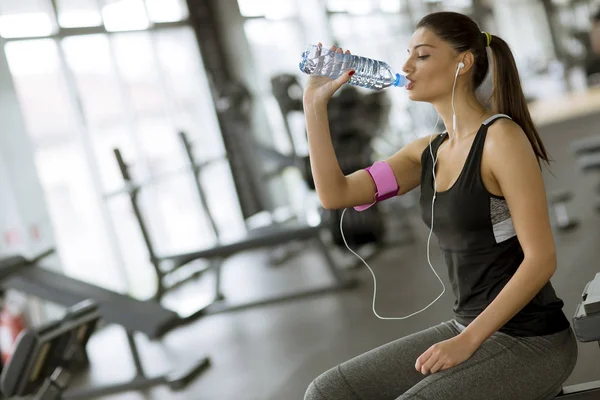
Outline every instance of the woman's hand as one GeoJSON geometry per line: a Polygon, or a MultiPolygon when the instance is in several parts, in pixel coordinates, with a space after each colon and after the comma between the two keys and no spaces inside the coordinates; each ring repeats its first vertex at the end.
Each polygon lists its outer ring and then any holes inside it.
{"type": "Polygon", "coordinates": [[[424,375],[433,374],[437,372],[451,368],[469,359],[478,348],[475,344],[464,336],[459,335],[450,339],[438,343],[432,346],[416,360],[415,368],[424,375]]]}
{"type": "MultiPolygon", "coordinates": [[[[349,81],[354,72],[355,71],[350,70],[345,72],[336,79],[335,80],[324,76],[310,76],[304,91],[303,101],[305,105],[326,105],[337,90],[344,84],[349,81]]],[[[332,46],[329,51],[335,51],[339,53],[343,53],[343,49],[332,46]]],[[[351,54],[349,50],[346,50],[345,54],[351,54]]],[[[318,45],[323,46],[320,42],[318,45]]]]}

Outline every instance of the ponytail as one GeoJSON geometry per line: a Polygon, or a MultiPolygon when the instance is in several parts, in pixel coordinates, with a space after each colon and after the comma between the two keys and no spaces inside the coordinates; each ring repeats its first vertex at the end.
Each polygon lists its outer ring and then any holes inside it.
{"type": "Polygon", "coordinates": [[[522,88],[518,71],[513,55],[507,43],[502,39],[497,36],[491,35],[491,39],[488,44],[492,51],[493,61],[493,88],[492,101],[494,112],[509,115],[524,131],[533,148],[540,164],[542,159],[548,165],[550,160],[548,154],[533,122],[528,108],[522,88]]]}

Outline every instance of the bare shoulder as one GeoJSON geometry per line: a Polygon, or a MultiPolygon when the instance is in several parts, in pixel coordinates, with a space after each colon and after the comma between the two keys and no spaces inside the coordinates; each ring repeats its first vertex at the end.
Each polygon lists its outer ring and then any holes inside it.
{"type": "Polygon", "coordinates": [[[440,136],[440,133],[435,133],[437,134],[428,135],[418,138],[406,145],[406,148],[409,153],[410,158],[415,162],[419,164],[421,163],[421,159],[422,155],[425,150],[436,138],[440,136]]]}
{"type": "Polygon", "coordinates": [[[520,125],[513,121],[505,118],[501,118],[489,127],[484,147],[484,154],[489,158],[493,160],[502,159],[506,162],[506,157],[510,157],[535,156],[532,146],[524,131],[520,125]]]}
{"type": "Polygon", "coordinates": [[[537,165],[537,159],[530,141],[521,126],[512,120],[502,118],[489,127],[487,136],[485,141],[483,155],[484,159],[484,163],[492,172],[497,168],[505,168],[507,162],[513,165],[537,165]]]}
{"type": "Polygon", "coordinates": [[[496,121],[489,127],[485,143],[485,148],[491,150],[498,150],[514,148],[518,148],[522,146],[526,146],[531,147],[530,143],[524,131],[521,126],[512,120],[503,118],[496,121]]]}

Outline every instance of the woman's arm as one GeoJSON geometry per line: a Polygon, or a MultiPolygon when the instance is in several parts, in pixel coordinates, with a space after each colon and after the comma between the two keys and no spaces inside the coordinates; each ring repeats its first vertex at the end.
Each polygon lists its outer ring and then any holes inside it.
{"type": "MultiPolygon", "coordinates": [[[[347,71],[335,80],[326,77],[310,76],[304,92],[303,101],[306,123],[311,171],[319,199],[323,207],[327,209],[337,209],[353,207],[373,203],[376,191],[376,187],[369,173],[362,169],[345,176],[340,167],[332,143],[327,110],[327,105],[334,93],[350,80],[351,74],[347,71]]],[[[386,160],[392,169],[399,188],[397,195],[406,193],[420,184],[421,162],[421,154],[429,142],[429,137],[423,137],[408,144],[402,149],[386,160]]],[[[342,49],[331,48],[342,53],[342,49]]]]}
{"type": "Polygon", "coordinates": [[[546,194],[541,170],[531,145],[522,129],[512,121],[502,120],[491,126],[488,132],[484,152],[484,158],[508,205],[518,239],[524,251],[524,259],[517,271],[494,300],[467,328],[462,335],[477,347],[503,326],[531,301],[548,282],[557,268],[555,246],[548,213],[546,194]]]}

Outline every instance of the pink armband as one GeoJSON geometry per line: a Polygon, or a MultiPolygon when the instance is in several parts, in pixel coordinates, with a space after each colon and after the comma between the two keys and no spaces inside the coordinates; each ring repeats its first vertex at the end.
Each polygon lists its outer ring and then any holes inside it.
{"type": "Polygon", "coordinates": [[[373,203],[354,207],[355,211],[363,211],[369,208],[378,202],[388,199],[397,195],[399,188],[395,176],[391,167],[386,161],[377,161],[372,166],[365,169],[370,175],[374,182],[376,187],[375,200],[373,203]]]}

